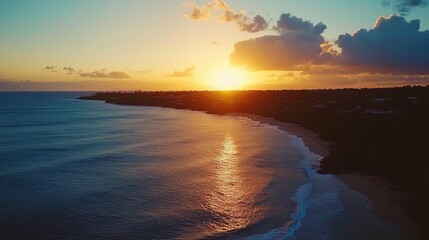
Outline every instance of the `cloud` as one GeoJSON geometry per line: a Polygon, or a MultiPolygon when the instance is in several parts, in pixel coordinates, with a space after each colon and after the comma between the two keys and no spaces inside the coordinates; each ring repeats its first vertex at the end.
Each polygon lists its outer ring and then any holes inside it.
{"type": "Polygon", "coordinates": [[[397,9],[398,12],[403,16],[407,16],[412,9],[412,8],[419,7],[423,7],[427,5],[427,1],[423,0],[383,0],[382,3],[383,6],[388,7],[392,6],[397,9]]]}
{"type": "Polygon", "coordinates": [[[227,3],[226,3],[222,0],[211,0],[206,4],[201,6],[197,6],[194,2],[187,2],[183,5],[187,8],[191,8],[193,11],[184,15],[186,16],[193,20],[203,20],[212,18],[212,12],[217,11],[221,11],[232,10],[227,3]]]}
{"type": "Polygon", "coordinates": [[[225,1],[221,0],[213,0],[204,5],[198,6],[192,2],[186,2],[184,6],[193,10],[185,15],[192,20],[207,20],[212,18],[215,16],[220,20],[227,23],[234,22],[237,26],[240,31],[244,31],[253,33],[261,31],[267,29],[269,24],[262,15],[257,15],[253,18],[249,18],[243,10],[237,11],[231,8],[225,1]],[[220,12],[220,15],[216,15],[216,13],[220,12]]]}
{"type": "MultiPolygon", "coordinates": [[[[1,91],[123,91],[134,90],[157,91],[161,89],[168,90],[177,90],[184,91],[190,89],[190,85],[177,84],[177,79],[173,79],[162,81],[147,81],[127,79],[86,79],[67,81],[32,81],[26,80],[22,81],[10,80],[4,80],[0,79],[0,87],[1,91]]],[[[199,85],[192,85],[192,89],[199,89],[199,85]]]]}
{"type": "Polygon", "coordinates": [[[280,74],[277,76],[277,80],[280,81],[288,81],[292,79],[296,79],[294,78],[296,77],[294,72],[287,72],[285,73],[280,74]]]}
{"type": "Polygon", "coordinates": [[[195,67],[193,66],[191,67],[187,67],[185,70],[181,71],[176,71],[172,73],[167,75],[169,77],[192,77],[194,74],[195,67]]]}
{"type": "Polygon", "coordinates": [[[235,12],[234,10],[228,9],[226,9],[223,16],[221,19],[226,22],[235,22],[237,26],[240,31],[244,31],[252,33],[255,33],[264,30],[268,27],[268,23],[267,22],[262,16],[258,15],[257,15],[251,20],[247,17],[243,11],[235,12]]]}
{"type": "Polygon", "coordinates": [[[278,79],[285,78],[295,77],[295,73],[293,72],[289,72],[281,74],[278,76],[280,78],[278,79]]]}
{"type": "Polygon", "coordinates": [[[104,72],[104,70],[100,71],[96,71],[88,73],[80,73],[81,78],[82,77],[95,78],[105,78],[122,79],[127,79],[131,77],[127,74],[127,73],[119,71],[107,72],[109,73],[104,72]]]}
{"type": "Polygon", "coordinates": [[[49,65],[45,67],[44,70],[53,70],[57,68],[56,66],[49,66],[49,65]]]}
{"type": "Polygon", "coordinates": [[[385,73],[410,74],[429,74],[429,31],[419,31],[420,27],[420,20],[413,20],[408,22],[401,16],[393,15],[389,17],[379,17],[376,22],[374,28],[369,30],[363,29],[356,32],[352,35],[348,34],[340,35],[336,42],[337,46],[342,49],[336,64],[352,67],[362,72],[385,73]]]}
{"type": "Polygon", "coordinates": [[[67,75],[69,75],[73,74],[74,70],[74,68],[70,67],[63,67],[63,70],[67,72],[67,75]]]}
{"type": "Polygon", "coordinates": [[[100,91],[123,90],[140,89],[144,86],[141,81],[125,80],[94,80],[72,81],[59,81],[55,82],[31,81],[28,80],[22,81],[4,80],[0,80],[0,88],[3,91],[100,91]]]}
{"type": "Polygon", "coordinates": [[[234,50],[230,56],[231,64],[238,66],[245,66],[252,70],[299,70],[302,65],[311,64],[319,64],[328,61],[333,55],[328,52],[324,52],[321,45],[327,42],[321,35],[327,27],[322,22],[315,25],[309,21],[305,21],[288,13],[282,14],[274,29],[279,33],[276,35],[268,35],[257,38],[239,42],[234,45],[234,50]]]}
{"type": "Polygon", "coordinates": [[[189,13],[185,14],[186,17],[188,17],[193,20],[204,20],[209,19],[212,17],[212,13],[213,9],[224,8],[229,6],[223,6],[223,1],[210,1],[210,2],[206,4],[201,6],[197,6],[194,2],[187,2],[183,4],[186,8],[190,8],[193,10],[189,13]],[[220,5],[218,7],[218,4],[222,4],[220,5]]]}
{"type": "Polygon", "coordinates": [[[361,29],[353,34],[344,34],[339,36],[335,44],[325,41],[322,34],[327,27],[322,23],[315,24],[289,14],[282,14],[274,28],[278,34],[264,36],[239,42],[234,45],[234,50],[229,57],[232,65],[243,66],[255,71],[302,71],[311,74],[347,74],[370,73],[405,75],[429,75],[429,30],[420,31],[420,20],[406,21],[402,16],[394,15],[387,17],[378,17],[373,29],[361,29]]]}
{"type": "MultiPolygon", "coordinates": [[[[77,70],[72,67],[68,66],[65,66],[61,69],[67,73],[67,75],[71,75],[75,73],[79,76],[81,77],[94,78],[103,78],[122,79],[126,79],[131,77],[125,72],[119,71],[106,72],[108,71],[104,68],[105,69],[89,72],[83,72],[81,69],[77,70]]],[[[57,66],[47,66],[43,69],[47,70],[51,70],[49,71],[56,74],[59,70],[57,66]]]]}

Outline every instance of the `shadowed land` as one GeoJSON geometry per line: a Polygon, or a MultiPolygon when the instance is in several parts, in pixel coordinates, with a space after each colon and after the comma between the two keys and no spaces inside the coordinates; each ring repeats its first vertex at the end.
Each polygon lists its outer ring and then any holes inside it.
{"type": "Polygon", "coordinates": [[[366,175],[383,177],[393,185],[394,190],[400,191],[404,197],[401,202],[416,218],[422,228],[428,223],[427,218],[429,211],[429,180],[427,176],[427,170],[429,155],[429,86],[407,86],[398,88],[360,89],[317,90],[246,91],[230,91],[226,92],[214,91],[149,92],[99,92],[89,96],[79,97],[84,100],[102,100],[108,103],[125,105],[156,106],[203,111],[215,114],[240,113],[248,113],[276,119],[281,121],[299,124],[319,134],[321,139],[332,143],[329,155],[323,159],[319,173],[358,173],[366,175]]]}

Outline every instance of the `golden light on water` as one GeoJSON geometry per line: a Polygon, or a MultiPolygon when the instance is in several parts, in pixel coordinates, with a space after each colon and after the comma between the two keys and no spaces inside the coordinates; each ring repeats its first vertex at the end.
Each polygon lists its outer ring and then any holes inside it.
{"type": "Polygon", "coordinates": [[[210,81],[212,88],[216,90],[237,90],[241,89],[245,85],[248,80],[248,74],[245,70],[237,68],[225,67],[219,69],[215,69],[211,72],[210,81]]]}
{"type": "Polygon", "coordinates": [[[252,207],[255,195],[243,177],[240,171],[239,166],[238,148],[232,136],[227,135],[223,140],[218,156],[215,160],[217,166],[215,188],[214,192],[207,196],[207,208],[223,220],[219,223],[213,223],[212,228],[219,232],[225,232],[244,228],[250,224],[252,220],[255,220],[255,211],[252,207]]]}
{"type": "Polygon", "coordinates": [[[240,192],[240,180],[237,171],[237,156],[236,158],[237,151],[237,147],[232,137],[228,135],[224,140],[218,159],[218,164],[219,168],[218,175],[218,185],[220,193],[227,199],[232,199],[238,196],[240,192]]]}

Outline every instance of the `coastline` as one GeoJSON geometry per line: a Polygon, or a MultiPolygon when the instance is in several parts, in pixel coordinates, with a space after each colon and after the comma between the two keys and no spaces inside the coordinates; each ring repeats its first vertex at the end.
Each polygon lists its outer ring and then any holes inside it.
{"type": "Polygon", "coordinates": [[[321,156],[326,157],[329,153],[329,149],[330,143],[327,142],[320,139],[317,134],[297,124],[290,123],[286,122],[282,122],[274,119],[257,115],[250,114],[244,113],[231,113],[227,115],[246,117],[252,120],[257,121],[278,127],[279,129],[302,138],[305,144],[312,152],[321,156]]]}
{"type": "MultiPolygon", "coordinates": [[[[348,190],[341,192],[340,197],[345,209],[344,213],[347,223],[340,223],[342,229],[338,232],[338,236],[353,239],[367,239],[367,237],[389,239],[420,239],[420,235],[416,222],[405,208],[400,204],[400,200],[404,197],[403,193],[393,191],[390,184],[386,183],[381,177],[375,177],[365,176],[357,174],[339,174],[335,176],[348,187],[348,190]]],[[[330,143],[320,139],[317,134],[303,127],[296,124],[279,121],[275,119],[251,114],[241,113],[231,113],[227,115],[245,117],[255,121],[275,126],[284,131],[302,138],[305,145],[314,153],[324,157],[328,156],[330,143]]]]}

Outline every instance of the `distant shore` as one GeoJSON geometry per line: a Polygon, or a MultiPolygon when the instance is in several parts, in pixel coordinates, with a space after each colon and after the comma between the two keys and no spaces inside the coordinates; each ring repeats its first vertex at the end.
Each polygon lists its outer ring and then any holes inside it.
{"type": "MultiPolygon", "coordinates": [[[[416,226],[416,222],[405,208],[400,203],[400,199],[404,197],[402,193],[391,190],[391,185],[387,183],[380,177],[365,176],[357,173],[355,174],[340,174],[336,175],[339,179],[349,187],[350,191],[356,191],[366,196],[370,202],[369,206],[364,200],[356,201],[356,195],[352,195],[347,193],[342,195],[341,198],[344,206],[350,206],[357,203],[361,206],[354,206],[352,207],[363,211],[357,214],[359,219],[366,219],[368,214],[374,214],[380,219],[385,221],[397,227],[403,231],[404,236],[398,236],[398,239],[420,239],[420,235],[416,226]]],[[[228,115],[246,117],[252,120],[278,127],[280,129],[301,138],[310,151],[323,157],[328,156],[330,143],[320,139],[317,134],[303,127],[296,124],[279,121],[271,118],[251,114],[239,113],[231,113],[228,115]]],[[[377,221],[356,221],[349,219],[354,222],[346,225],[354,225],[352,228],[348,227],[346,235],[356,235],[356,239],[367,234],[365,231],[370,232],[377,232],[377,229],[381,229],[385,227],[377,221]],[[360,233],[352,233],[358,229],[360,233]]]]}

